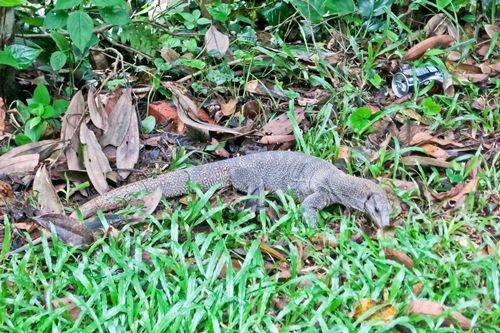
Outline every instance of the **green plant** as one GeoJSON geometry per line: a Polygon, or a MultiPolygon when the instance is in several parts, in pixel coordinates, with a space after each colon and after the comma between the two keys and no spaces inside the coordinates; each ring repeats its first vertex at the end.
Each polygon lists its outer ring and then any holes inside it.
{"type": "Polygon", "coordinates": [[[18,133],[15,138],[16,144],[19,145],[38,141],[47,129],[50,126],[57,129],[60,128],[60,122],[58,118],[65,112],[68,106],[68,102],[62,99],[52,100],[48,90],[43,84],[38,84],[31,99],[27,99],[26,104],[25,104],[18,100],[17,107],[21,122],[24,124],[24,129],[22,133],[18,133]]]}

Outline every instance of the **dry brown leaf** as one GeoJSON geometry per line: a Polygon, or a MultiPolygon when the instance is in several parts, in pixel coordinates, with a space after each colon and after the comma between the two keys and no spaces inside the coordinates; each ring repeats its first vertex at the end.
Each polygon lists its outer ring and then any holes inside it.
{"type": "MultiPolygon", "coordinates": [[[[272,120],[262,127],[260,131],[264,135],[290,135],[293,131],[292,125],[289,118],[288,113],[283,113],[276,118],[272,120]]],[[[305,113],[302,107],[295,107],[295,118],[298,125],[305,119],[305,113]]]]}
{"type": "Polygon", "coordinates": [[[52,183],[45,165],[42,165],[37,171],[34,179],[33,186],[33,190],[37,197],[38,202],[42,210],[47,213],[64,213],[64,208],[60,200],[52,183]]]}
{"type": "Polygon", "coordinates": [[[320,251],[323,249],[328,248],[336,248],[338,247],[338,243],[330,238],[328,236],[323,233],[317,233],[310,239],[313,244],[314,244],[316,249],[320,251]]]}
{"type": "Polygon", "coordinates": [[[404,56],[404,60],[408,61],[415,60],[419,58],[429,49],[434,48],[439,46],[442,47],[447,47],[456,40],[448,35],[440,35],[438,36],[430,37],[417,44],[408,50],[404,56]]]}
{"type": "MultiPolygon", "coordinates": [[[[240,262],[236,259],[235,258],[231,258],[231,261],[233,268],[234,271],[237,272],[241,270],[241,266],[240,262]]],[[[225,262],[224,264],[221,271],[219,275],[220,278],[225,278],[227,274],[227,265],[225,262]]]]}
{"type": "Polygon", "coordinates": [[[65,306],[67,310],[67,314],[73,321],[77,320],[81,312],[81,309],[77,306],[75,302],[67,297],[65,297],[60,299],[54,300],[51,303],[54,309],[57,309],[63,306],[65,306]]]}
{"type": "Polygon", "coordinates": [[[451,145],[458,147],[464,147],[464,145],[458,142],[451,140],[447,139],[443,139],[437,138],[433,136],[427,131],[421,131],[414,134],[411,139],[409,145],[413,146],[420,145],[431,142],[442,146],[451,145]]]}
{"type": "Polygon", "coordinates": [[[2,200],[8,199],[12,199],[15,196],[11,185],[5,182],[0,180],[0,198],[2,198],[2,200]]]}
{"type": "Polygon", "coordinates": [[[398,250],[392,249],[384,249],[384,253],[386,258],[397,262],[404,265],[405,266],[410,269],[414,267],[414,263],[412,259],[406,254],[398,250]]]}
{"type": "Polygon", "coordinates": [[[278,144],[295,141],[295,136],[293,135],[267,135],[262,137],[259,141],[259,143],[266,144],[278,144]]]}
{"type": "Polygon", "coordinates": [[[102,129],[105,133],[108,129],[108,115],[105,111],[99,96],[95,96],[95,90],[93,87],[88,90],[87,102],[89,110],[90,117],[93,123],[96,127],[102,129]]]}
{"type": "Polygon", "coordinates": [[[419,282],[416,282],[412,287],[412,291],[415,296],[417,296],[421,294],[424,289],[424,287],[423,283],[419,282]]]}
{"type": "Polygon", "coordinates": [[[472,192],[476,189],[478,183],[478,179],[476,178],[474,179],[473,179],[469,182],[461,189],[459,193],[458,193],[452,197],[447,201],[448,205],[454,207],[455,209],[461,207],[463,204],[465,200],[466,195],[467,195],[472,192]]]}
{"type": "Polygon", "coordinates": [[[0,174],[13,175],[23,175],[34,171],[39,162],[40,154],[25,154],[27,155],[22,155],[0,160],[0,174]]]}
{"type": "Polygon", "coordinates": [[[228,116],[232,115],[236,111],[237,101],[236,99],[232,98],[226,103],[221,103],[220,105],[222,114],[226,116],[228,116]]]}
{"type": "Polygon", "coordinates": [[[63,143],[59,140],[43,140],[36,142],[22,145],[14,148],[10,151],[0,156],[0,161],[4,161],[13,157],[32,154],[40,154],[40,160],[44,160],[48,157],[54,152],[61,149],[63,147],[63,143]]]}
{"type": "Polygon", "coordinates": [[[94,236],[90,230],[89,230],[75,218],[61,214],[47,214],[34,217],[32,219],[47,230],[51,232],[53,227],[56,232],[58,238],[67,244],[74,246],[86,245],[92,243],[94,240],[94,236]]]}
{"type": "Polygon", "coordinates": [[[288,97],[280,90],[275,87],[268,87],[259,80],[252,80],[247,82],[245,86],[245,90],[251,93],[261,95],[267,96],[271,96],[275,98],[280,99],[288,100],[288,97]]]}
{"type": "Polygon", "coordinates": [[[136,111],[131,113],[131,119],[129,123],[129,128],[127,129],[127,133],[121,145],[118,146],[116,153],[116,166],[117,166],[119,175],[124,179],[127,178],[130,173],[130,169],[133,169],[138,160],[140,148],[139,127],[136,111]]]}
{"type": "Polygon", "coordinates": [[[93,132],[89,130],[83,121],[80,128],[80,138],[83,145],[84,156],[83,157],[85,167],[88,175],[93,185],[100,194],[103,194],[108,191],[108,185],[106,179],[106,174],[112,170],[107,159],[93,132]]]}
{"type": "Polygon", "coordinates": [[[429,19],[424,28],[426,38],[437,35],[442,35],[447,31],[448,21],[445,15],[441,13],[433,16],[429,19]]]}
{"type": "Polygon", "coordinates": [[[0,137],[4,135],[5,130],[5,126],[6,112],[5,105],[2,97],[0,97],[0,137]]]}
{"type": "Polygon", "coordinates": [[[412,156],[406,156],[401,159],[404,165],[409,166],[414,166],[418,165],[425,166],[434,166],[444,168],[451,168],[454,166],[449,162],[448,162],[429,157],[426,157],[414,155],[412,156]]]}
{"type": "Polygon", "coordinates": [[[229,47],[229,40],[228,36],[218,31],[214,25],[211,25],[205,34],[204,41],[206,49],[209,54],[212,54],[213,51],[217,51],[214,56],[217,58],[222,58],[226,53],[229,47]]]}
{"type": "Polygon", "coordinates": [[[162,48],[160,51],[161,56],[166,62],[171,64],[173,63],[180,58],[180,56],[178,52],[171,48],[162,48]]]}
{"type": "Polygon", "coordinates": [[[449,156],[446,150],[440,148],[434,145],[426,143],[420,146],[427,154],[437,159],[446,160],[449,156]]]}
{"type": "Polygon", "coordinates": [[[483,27],[487,34],[490,39],[494,39],[496,35],[497,39],[496,42],[497,47],[500,47],[500,38],[498,38],[498,34],[500,33],[500,28],[498,25],[494,25],[486,24],[488,25],[484,25],[483,27]]]}
{"type": "Polygon", "coordinates": [[[259,246],[260,250],[265,253],[276,259],[280,261],[286,261],[286,259],[279,251],[275,249],[263,242],[261,242],[259,246]]]}
{"type": "MultiPolygon", "coordinates": [[[[423,299],[419,299],[411,302],[408,306],[407,311],[408,313],[418,315],[429,315],[433,317],[437,317],[447,310],[447,307],[435,302],[423,299]]],[[[451,313],[451,317],[458,321],[462,329],[467,330],[471,328],[471,321],[460,313],[456,311],[451,313]]],[[[450,318],[446,318],[443,323],[448,326],[453,324],[453,322],[450,318]]]]}
{"type": "Polygon", "coordinates": [[[69,170],[81,170],[81,167],[77,152],[79,152],[80,142],[78,131],[85,112],[85,103],[82,92],[80,91],[74,95],[62,120],[61,135],[61,141],[65,142],[69,141],[69,145],[66,146],[64,151],[66,158],[69,170]]]}
{"type": "Polygon", "coordinates": [[[238,130],[225,127],[213,124],[209,124],[204,122],[194,120],[189,117],[187,113],[191,113],[199,117],[199,111],[195,103],[184,94],[181,90],[175,83],[171,82],[163,82],[162,85],[166,88],[172,92],[173,101],[176,106],[178,115],[180,119],[184,124],[190,128],[194,128],[205,137],[208,138],[208,132],[211,131],[234,134],[238,135],[241,134],[238,130]]]}
{"type": "MultiPolygon", "coordinates": [[[[377,325],[385,324],[389,323],[395,316],[397,312],[395,307],[391,305],[386,305],[371,315],[364,319],[365,322],[374,320],[378,321],[377,325]]],[[[353,318],[357,320],[361,318],[365,313],[369,311],[376,306],[379,305],[375,300],[369,299],[362,299],[355,307],[353,311],[348,315],[353,318]]]]}
{"type": "MultiPolygon", "coordinates": [[[[141,216],[135,216],[136,219],[142,217],[144,217],[144,214],[149,214],[153,213],[156,209],[161,200],[162,196],[162,192],[161,188],[156,188],[154,191],[146,195],[141,196],[140,199],[141,202],[143,207],[142,206],[141,212],[142,212],[141,216]]],[[[138,215],[140,214],[135,214],[138,215]]]]}
{"type": "Polygon", "coordinates": [[[131,119],[131,116],[134,111],[133,106],[131,92],[130,88],[127,88],[120,97],[110,113],[108,120],[111,125],[108,129],[102,136],[99,141],[102,146],[112,145],[116,147],[120,146],[123,142],[127,134],[131,119]]]}

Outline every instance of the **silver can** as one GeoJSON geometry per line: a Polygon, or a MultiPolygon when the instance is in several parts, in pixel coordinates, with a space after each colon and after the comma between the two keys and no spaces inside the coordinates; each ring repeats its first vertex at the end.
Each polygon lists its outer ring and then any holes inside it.
{"type": "Polygon", "coordinates": [[[396,73],[393,77],[392,82],[392,89],[395,95],[399,98],[407,95],[417,86],[426,85],[434,81],[440,82],[442,85],[443,81],[443,73],[439,71],[436,67],[432,66],[427,66],[423,67],[413,69],[411,68],[402,69],[396,73]],[[415,78],[413,75],[413,71],[415,71],[415,78]]]}

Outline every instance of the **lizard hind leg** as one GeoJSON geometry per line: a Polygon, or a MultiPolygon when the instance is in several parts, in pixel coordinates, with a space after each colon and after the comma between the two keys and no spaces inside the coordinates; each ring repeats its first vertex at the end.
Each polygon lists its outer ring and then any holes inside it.
{"type": "Polygon", "coordinates": [[[231,180],[233,187],[237,190],[245,193],[252,196],[256,196],[259,198],[249,200],[246,204],[246,208],[250,208],[252,212],[260,210],[264,208],[264,194],[265,190],[264,181],[262,177],[254,170],[247,168],[236,168],[231,171],[231,180]]]}

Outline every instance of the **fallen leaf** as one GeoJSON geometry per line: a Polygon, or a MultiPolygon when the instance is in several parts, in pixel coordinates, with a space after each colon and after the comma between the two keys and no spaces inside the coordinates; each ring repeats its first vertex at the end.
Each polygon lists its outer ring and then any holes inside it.
{"type": "MultiPolygon", "coordinates": [[[[283,113],[263,126],[260,132],[266,135],[290,135],[293,131],[292,125],[290,121],[288,113],[283,113]]],[[[295,118],[298,125],[305,119],[305,113],[302,107],[296,107],[295,112],[295,118]]]]}
{"type": "Polygon", "coordinates": [[[424,287],[423,283],[419,282],[416,282],[412,287],[412,291],[415,296],[419,296],[422,292],[424,289],[424,287]]]}
{"type": "Polygon", "coordinates": [[[265,253],[276,259],[280,261],[286,261],[286,258],[277,250],[268,245],[264,242],[261,242],[259,246],[260,250],[265,253]]]}
{"type": "MultiPolygon", "coordinates": [[[[386,305],[376,311],[376,312],[364,319],[365,322],[375,320],[377,321],[376,325],[386,324],[390,322],[395,316],[397,311],[394,306],[390,305],[386,305]]],[[[353,311],[348,315],[354,319],[358,320],[367,312],[373,309],[375,306],[380,305],[375,300],[369,299],[362,299],[355,307],[353,311]]]]}
{"type": "Polygon", "coordinates": [[[387,259],[393,260],[405,266],[409,269],[413,268],[414,267],[414,263],[412,259],[406,254],[398,250],[392,249],[384,249],[384,254],[387,259]]]}
{"type": "Polygon", "coordinates": [[[134,111],[133,108],[131,92],[130,88],[127,87],[114,106],[109,116],[108,120],[111,125],[108,130],[101,137],[99,141],[103,148],[104,146],[111,145],[117,147],[122,144],[128,132],[128,130],[132,116],[131,116],[134,111]]]}
{"type": "Polygon", "coordinates": [[[37,154],[40,156],[40,160],[44,160],[56,151],[62,149],[63,143],[59,140],[44,140],[36,142],[22,145],[14,148],[10,151],[0,156],[0,162],[15,157],[32,154],[37,154]]]}
{"type": "Polygon", "coordinates": [[[404,60],[408,61],[415,60],[419,58],[429,49],[437,47],[447,47],[456,40],[448,35],[440,35],[438,36],[430,37],[417,44],[408,50],[404,56],[404,60]]]}
{"type": "MultiPolygon", "coordinates": [[[[447,307],[435,302],[423,299],[419,299],[411,302],[408,306],[407,311],[408,313],[418,315],[429,315],[433,317],[437,317],[447,310],[447,307]]],[[[457,311],[454,311],[449,315],[453,318],[458,322],[462,329],[469,330],[472,326],[470,320],[457,311]]],[[[448,326],[453,324],[453,322],[450,318],[446,318],[443,323],[443,324],[448,326]]]]}
{"type": "Polygon", "coordinates": [[[89,110],[90,117],[93,123],[96,127],[102,129],[105,133],[108,129],[108,114],[104,109],[100,100],[99,96],[95,97],[95,90],[93,87],[89,89],[87,99],[87,103],[89,110]]]}
{"type": "Polygon", "coordinates": [[[74,246],[86,245],[92,243],[94,240],[94,236],[90,230],[89,230],[75,218],[61,214],[47,214],[31,218],[47,230],[51,232],[53,227],[57,234],[58,238],[67,244],[74,246]]]}
{"type": "Polygon", "coordinates": [[[252,80],[247,82],[245,86],[245,90],[251,93],[261,95],[267,96],[271,96],[277,99],[287,100],[289,99],[282,91],[275,87],[269,87],[267,86],[259,80],[252,80]]]}
{"type": "Polygon", "coordinates": [[[315,248],[319,251],[321,251],[326,248],[336,248],[338,247],[338,243],[323,233],[317,233],[310,239],[311,241],[315,246],[315,248]]]}
{"type": "Polygon", "coordinates": [[[469,182],[461,189],[459,193],[458,193],[452,197],[447,201],[447,205],[452,207],[456,209],[462,206],[465,200],[465,196],[472,192],[474,192],[476,188],[478,183],[478,179],[476,178],[474,179],[473,179],[469,182]]]}
{"type": "Polygon", "coordinates": [[[434,166],[444,168],[453,168],[453,165],[449,162],[444,161],[429,157],[418,156],[414,155],[415,156],[408,156],[402,157],[401,161],[402,161],[404,165],[409,166],[415,166],[419,165],[424,166],[434,166]]]}
{"type": "Polygon", "coordinates": [[[146,195],[141,196],[140,200],[142,203],[143,208],[141,210],[143,214],[152,214],[156,209],[161,200],[162,196],[162,192],[161,188],[158,187],[152,192],[146,195]]]}
{"type": "Polygon", "coordinates": [[[237,100],[233,98],[226,103],[221,103],[220,106],[222,114],[226,116],[229,116],[235,113],[237,104],[237,100]]]}
{"type": "Polygon", "coordinates": [[[420,146],[427,154],[437,159],[444,160],[446,160],[449,156],[447,152],[445,150],[438,147],[434,145],[427,143],[420,146]]]}
{"type": "Polygon", "coordinates": [[[410,146],[414,146],[423,144],[431,142],[442,146],[452,145],[458,147],[464,147],[464,145],[458,142],[451,140],[447,139],[443,139],[437,138],[433,136],[427,131],[422,131],[414,134],[411,139],[409,144],[410,146]]]}
{"type": "Polygon", "coordinates": [[[74,301],[67,297],[66,297],[55,300],[51,300],[53,301],[51,303],[54,309],[57,309],[63,306],[65,307],[67,311],[67,315],[74,321],[76,321],[81,313],[81,309],[78,307],[74,301]]]}
{"type": "Polygon", "coordinates": [[[0,174],[11,175],[24,175],[30,173],[34,171],[39,162],[40,154],[27,154],[26,155],[22,155],[0,160],[0,174]]]}
{"type": "Polygon", "coordinates": [[[241,134],[238,130],[225,127],[213,124],[210,124],[199,121],[195,121],[188,116],[189,112],[199,117],[199,111],[195,103],[183,93],[179,87],[175,83],[171,82],[162,82],[163,86],[172,92],[173,101],[177,109],[177,113],[181,121],[187,126],[195,129],[200,133],[206,138],[208,138],[208,132],[211,131],[234,134],[238,135],[241,134]]]}
{"type": "Polygon", "coordinates": [[[37,199],[42,211],[49,213],[64,213],[64,208],[60,200],[52,183],[45,165],[42,165],[37,171],[34,179],[33,186],[33,191],[35,192],[37,199]]]}
{"type": "Polygon", "coordinates": [[[206,49],[209,54],[214,51],[217,51],[216,55],[213,55],[217,58],[222,58],[226,53],[229,47],[229,40],[228,36],[218,31],[214,25],[211,25],[205,34],[204,41],[206,49]]]}
{"type": "MultiPolygon", "coordinates": [[[[241,265],[239,261],[237,259],[231,258],[231,263],[234,271],[237,272],[241,270],[241,265]]],[[[221,271],[219,275],[220,278],[225,278],[227,274],[227,265],[225,262],[224,264],[221,271]]]]}
{"type": "Polygon", "coordinates": [[[61,135],[61,141],[70,143],[64,149],[69,170],[81,170],[80,161],[78,157],[78,153],[80,148],[80,141],[78,132],[80,124],[84,116],[85,110],[85,102],[81,91],[80,91],[74,95],[62,120],[61,135]]]}
{"type": "Polygon", "coordinates": [[[293,135],[267,135],[262,137],[259,141],[259,143],[266,144],[279,144],[289,142],[294,142],[295,140],[295,136],[293,135]]]}
{"type": "Polygon", "coordinates": [[[4,101],[2,97],[0,97],[0,137],[4,135],[5,131],[5,127],[6,111],[4,101]]]}
{"type": "Polygon", "coordinates": [[[2,200],[9,199],[11,199],[15,197],[13,190],[11,185],[5,182],[0,180],[0,198],[2,198],[2,200]]]}
{"type": "Polygon", "coordinates": [[[140,145],[139,138],[139,126],[136,112],[132,111],[128,129],[123,141],[117,148],[116,155],[116,166],[118,170],[118,174],[124,179],[127,178],[131,171],[129,170],[133,169],[139,158],[140,145]]]}
{"type": "Polygon", "coordinates": [[[83,157],[85,168],[90,179],[99,194],[103,194],[108,191],[108,185],[106,179],[106,174],[112,170],[107,159],[93,132],[89,130],[83,121],[80,128],[80,138],[83,145],[83,157]]]}
{"type": "Polygon", "coordinates": [[[161,57],[168,63],[172,64],[177,60],[180,58],[180,54],[173,49],[171,48],[162,48],[160,51],[161,57]]]}

